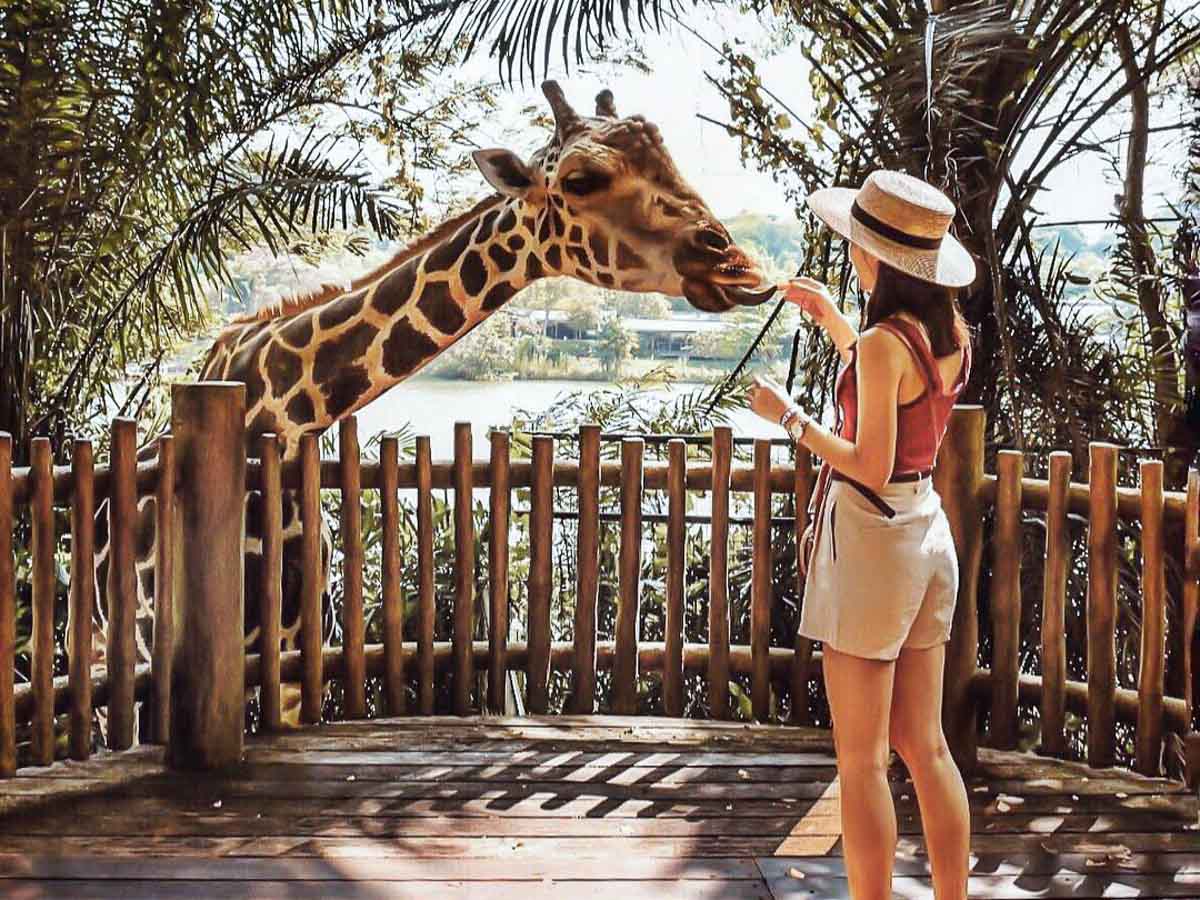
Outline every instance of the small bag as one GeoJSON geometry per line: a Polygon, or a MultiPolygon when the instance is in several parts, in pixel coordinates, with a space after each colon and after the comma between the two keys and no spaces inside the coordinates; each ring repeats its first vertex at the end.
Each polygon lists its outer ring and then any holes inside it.
{"type": "Polygon", "coordinates": [[[809,523],[802,535],[798,557],[798,562],[801,574],[806,576],[817,538],[819,518],[823,509],[824,501],[824,496],[827,491],[831,470],[828,463],[822,462],[817,477],[814,491],[808,509],[809,523]]]}

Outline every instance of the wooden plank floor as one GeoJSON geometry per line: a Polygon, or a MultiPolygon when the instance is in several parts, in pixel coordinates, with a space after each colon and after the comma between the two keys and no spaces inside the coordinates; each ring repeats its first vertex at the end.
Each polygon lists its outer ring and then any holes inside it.
{"type": "MultiPolygon", "coordinates": [[[[81,762],[27,770],[0,785],[0,897],[190,897],[617,898],[848,898],[839,831],[839,785],[827,731],[611,717],[455,719],[441,717],[337,724],[248,741],[245,765],[229,774],[176,776],[163,769],[161,748],[147,747],[81,762]]],[[[1178,783],[987,749],[980,751],[984,773],[968,781],[973,827],[970,897],[1200,897],[1200,837],[1196,797],[1178,783]]],[[[900,898],[933,896],[913,784],[896,765],[890,773],[901,835],[893,889],[900,898]]]]}

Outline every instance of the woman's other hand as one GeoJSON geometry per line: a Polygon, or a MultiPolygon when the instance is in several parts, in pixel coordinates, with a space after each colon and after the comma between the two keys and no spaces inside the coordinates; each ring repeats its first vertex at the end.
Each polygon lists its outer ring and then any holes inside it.
{"type": "Polygon", "coordinates": [[[761,417],[775,424],[779,424],[782,416],[786,409],[791,405],[791,401],[783,387],[770,379],[755,375],[749,394],[749,400],[750,408],[761,417]]]}
{"type": "Polygon", "coordinates": [[[803,311],[818,324],[827,327],[835,316],[837,312],[836,306],[827,287],[818,280],[806,277],[796,277],[779,285],[780,290],[784,292],[784,298],[800,307],[803,311]]]}

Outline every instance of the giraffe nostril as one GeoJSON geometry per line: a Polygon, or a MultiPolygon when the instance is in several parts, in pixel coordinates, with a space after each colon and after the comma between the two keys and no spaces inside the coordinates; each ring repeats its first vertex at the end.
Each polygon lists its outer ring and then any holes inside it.
{"type": "Polygon", "coordinates": [[[701,228],[696,235],[696,241],[703,246],[719,251],[725,251],[730,245],[730,240],[725,234],[712,228],[701,228]]]}

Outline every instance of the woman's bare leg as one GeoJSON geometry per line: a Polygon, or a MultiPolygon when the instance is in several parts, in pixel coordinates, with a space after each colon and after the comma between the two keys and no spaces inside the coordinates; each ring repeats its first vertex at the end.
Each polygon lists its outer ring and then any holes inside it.
{"type": "Polygon", "coordinates": [[[891,707],[893,662],[854,657],[825,646],[823,650],[823,675],[833,720],[840,786],[843,851],[851,896],[856,900],[890,900],[897,834],[895,807],[887,779],[889,729],[887,716],[879,713],[891,707]]]}
{"type": "Polygon", "coordinates": [[[967,793],[959,770],[950,753],[942,728],[942,703],[945,644],[926,649],[902,649],[896,662],[890,719],[892,744],[904,761],[911,775],[917,795],[933,881],[936,900],[966,900],[969,863],[970,817],[967,793]]]}

